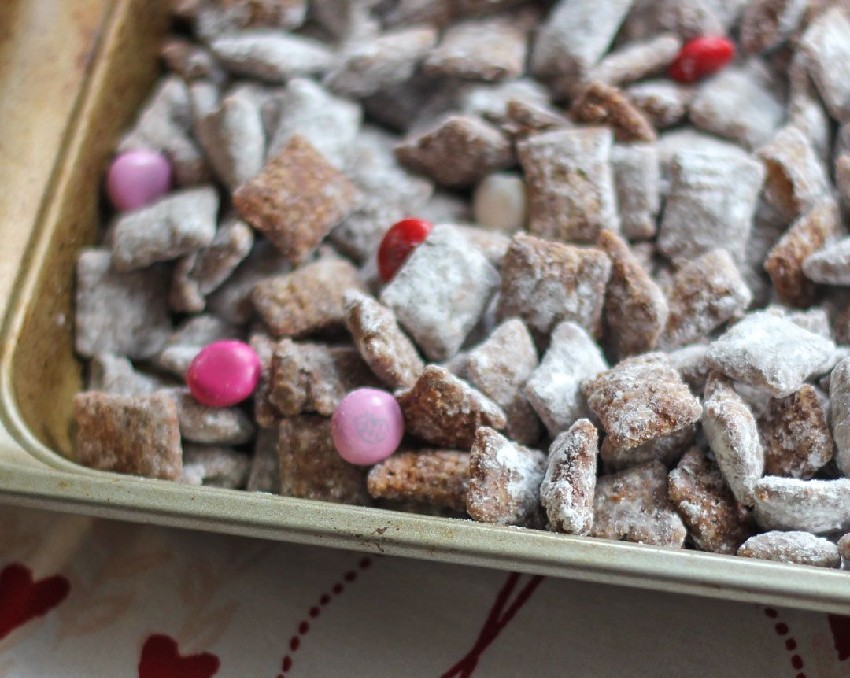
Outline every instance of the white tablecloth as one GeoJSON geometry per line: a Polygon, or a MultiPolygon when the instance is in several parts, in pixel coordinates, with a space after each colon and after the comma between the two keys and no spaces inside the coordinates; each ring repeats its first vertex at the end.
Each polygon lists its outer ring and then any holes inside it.
{"type": "Polygon", "coordinates": [[[145,678],[396,676],[414,677],[511,676],[675,677],[694,676],[838,677],[850,675],[850,618],[724,602],[470,568],[137,525],[0,506],[0,678],[126,676],[145,678]]]}

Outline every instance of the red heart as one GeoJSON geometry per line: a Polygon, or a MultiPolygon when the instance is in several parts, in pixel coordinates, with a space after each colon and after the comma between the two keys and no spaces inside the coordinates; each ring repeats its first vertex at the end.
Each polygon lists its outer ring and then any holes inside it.
{"type": "Polygon", "coordinates": [[[69,593],[70,585],[66,578],[58,575],[34,581],[30,569],[19,564],[12,564],[5,567],[0,573],[0,640],[16,629],[33,619],[44,615],[65,599],[69,593]]]}
{"type": "Polygon", "coordinates": [[[837,652],[840,662],[850,657],[850,617],[829,614],[828,619],[834,642],[834,646],[837,652]]]}
{"type": "Polygon", "coordinates": [[[177,641],[166,635],[156,634],[148,637],[143,646],[139,666],[139,678],[211,678],[218,670],[221,662],[217,656],[206,652],[184,657],[179,656],[177,641]]]}

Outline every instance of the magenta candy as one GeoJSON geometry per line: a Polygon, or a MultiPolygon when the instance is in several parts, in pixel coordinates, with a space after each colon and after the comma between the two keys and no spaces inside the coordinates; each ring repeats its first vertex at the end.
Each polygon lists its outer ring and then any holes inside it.
{"type": "Polygon", "coordinates": [[[225,407],[237,404],[250,396],[253,392],[259,380],[261,372],[261,362],[253,348],[243,342],[232,340],[224,340],[214,342],[204,347],[191,363],[186,374],[186,383],[192,395],[202,404],[213,407],[225,407]]]}
{"type": "Polygon", "coordinates": [[[115,208],[122,211],[134,210],[151,204],[168,192],[171,182],[171,166],[169,160],[160,152],[142,149],[122,153],[115,158],[109,168],[106,185],[108,195],[115,208]]]}
{"type": "Polygon", "coordinates": [[[332,435],[335,446],[340,456],[349,463],[361,465],[369,465],[377,463],[391,456],[400,443],[404,433],[404,422],[400,407],[392,395],[384,391],[368,388],[361,388],[351,392],[341,401],[332,417],[332,435]]]}

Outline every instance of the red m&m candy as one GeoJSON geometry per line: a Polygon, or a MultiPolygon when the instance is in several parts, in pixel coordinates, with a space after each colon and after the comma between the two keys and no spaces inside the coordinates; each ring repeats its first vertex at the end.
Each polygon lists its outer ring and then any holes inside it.
{"type": "Polygon", "coordinates": [[[379,275],[384,282],[390,281],[412,251],[425,240],[433,227],[431,223],[421,219],[409,218],[400,221],[393,225],[385,234],[381,242],[378,252],[378,263],[379,275]]]}
{"type": "Polygon", "coordinates": [[[250,396],[258,383],[261,372],[261,362],[255,351],[248,344],[233,340],[215,341],[203,348],[190,364],[186,374],[186,382],[191,394],[202,404],[213,407],[226,407],[237,404],[250,396]]]}
{"type": "Polygon", "coordinates": [[[728,39],[721,36],[703,36],[691,40],[685,44],[669,68],[669,76],[680,83],[690,84],[697,81],[720,70],[732,60],[735,54],[735,45],[728,39]]]}

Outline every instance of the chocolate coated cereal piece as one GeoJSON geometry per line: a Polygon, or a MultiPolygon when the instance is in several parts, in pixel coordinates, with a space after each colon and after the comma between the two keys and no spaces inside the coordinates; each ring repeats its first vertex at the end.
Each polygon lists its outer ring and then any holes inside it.
{"type": "Polygon", "coordinates": [[[706,355],[706,361],[710,366],[735,380],[766,391],[775,397],[783,397],[791,394],[829,358],[835,347],[833,341],[801,328],[791,320],[763,311],[749,314],[728,330],[718,339],[711,344],[706,355]]]}
{"type": "Polygon", "coordinates": [[[300,27],[306,18],[307,10],[307,0],[208,0],[200,3],[193,17],[195,30],[202,39],[247,28],[271,28],[290,29],[300,27]]]}
{"type": "Polygon", "coordinates": [[[688,529],[691,538],[699,550],[735,555],[740,545],[752,534],[752,526],[745,510],[741,509],[726,484],[720,471],[699,448],[693,447],[684,455],[678,465],[668,476],[668,491],[670,498],[688,529]]]}
{"type": "Polygon", "coordinates": [[[540,28],[532,53],[531,64],[533,72],[540,76],[555,76],[577,80],[584,76],[591,67],[595,65],[608,49],[619,27],[635,0],[612,0],[601,5],[591,0],[561,0],[550,12],[546,21],[540,28]]]}
{"type": "Polygon", "coordinates": [[[673,126],[682,120],[686,114],[694,93],[694,89],[666,80],[649,80],[636,83],[626,88],[625,93],[638,110],[642,111],[655,129],[663,129],[673,126]]]}
{"type": "Polygon", "coordinates": [[[660,170],[656,145],[650,144],[615,144],[612,149],[610,158],[616,191],[616,196],[622,230],[625,237],[632,239],[652,238],[656,231],[656,218],[660,209],[660,170]]]}
{"type": "Polygon", "coordinates": [[[393,224],[411,214],[439,223],[447,220],[439,219],[435,221],[423,216],[421,211],[432,194],[433,186],[427,179],[411,174],[398,164],[393,153],[396,137],[364,128],[353,147],[348,149],[350,162],[349,177],[362,193],[363,198],[358,205],[332,233],[329,239],[343,252],[359,261],[368,260],[376,251],[385,232],[393,224]]]}
{"type": "Polygon", "coordinates": [[[845,206],[850,206],[850,152],[837,157],[835,163],[835,174],[837,187],[842,200],[845,206]]]}
{"type": "Polygon", "coordinates": [[[603,229],[598,242],[600,248],[608,255],[612,262],[611,275],[606,292],[604,314],[606,339],[613,347],[615,354],[621,358],[653,350],[667,320],[668,304],[662,291],[631,252],[625,241],[615,234],[603,229]]]}
{"type": "Polygon", "coordinates": [[[336,169],[303,137],[294,135],[277,155],[269,160],[259,175],[236,190],[233,196],[233,204],[243,218],[268,238],[292,263],[301,263],[316,249],[322,240],[355,206],[360,194],[347,177],[336,169]]]}
{"type": "Polygon", "coordinates": [[[439,45],[430,52],[423,64],[424,72],[433,77],[458,78],[487,81],[495,81],[518,77],[524,71],[526,52],[526,37],[521,28],[502,17],[494,20],[464,22],[453,25],[447,29],[439,45]]]}
{"type": "Polygon", "coordinates": [[[840,555],[845,566],[848,561],[850,561],[850,537],[846,534],[838,540],[837,545],[840,555]]]}
{"type": "Polygon", "coordinates": [[[671,363],[694,393],[702,393],[710,368],[706,365],[705,358],[708,348],[708,344],[695,344],[667,352],[671,363]]]}
{"type": "Polygon", "coordinates": [[[244,89],[237,89],[224,98],[213,112],[202,116],[195,122],[195,132],[216,175],[228,189],[234,190],[258,174],[262,168],[265,159],[266,143],[259,105],[254,96],[244,89]]]}
{"type": "Polygon", "coordinates": [[[735,390],[730,381],[717,374],[711,374],[706,385],[704,407],[702,419],[703,432],[714,454],[720,469],[729,487],[737,500],[748,507],[753,505],[753,488],[764,472],[764,453],[760,441],[756,421],[748,405],[735,390]]]}
{"type": "Polygon", "coordinates": [[[569,430],[562,433],[553,441],[549,451],[547,469],[540,487],[540,499],[547,516],[549,529],[558,532],[583,535],[589,534],[593,524],[593,500],[596,484],[596,463],[598,448],[598,435],[596,429],[588,419],[579,419],[569,430]]]}
{"type": "Polygon", "coordinates": [[[742,17],[741,30],[741,42],[746,51],[752,54],[768,51],[778,46],[797,30],[803,18],[808,4],[807,0],[753,0],[747,4],[742,17]]]}
{"type": "Polygon", "coordinates": [[[452,114],[425,130],[401,143],[396,149],[396,155],[399,161],[414,170],[425,174],[439,184],[451,187],[462,187],[472,185],[492,171],[506,168],[512,164],[514,156],[511,145],[506,137],[495,127],[473,116],[452,114]]]}
{"type": "Polygon", "coordinates": [[[334,68],[327,73],[324,83],[330,90],[338,94],[356,98],[366,97],[377,92],[382,88],[405,81],[412,75],[418,64],[435,44],[437,36],[436,30],[429,26],[421,26],[389,32],[354,43],[344,48],[334,68]]]}
{"type": "Polygon", "coordinates": [[[127,358],[106,353],[101,353],[93,356],[89,365],[88,390],[104,393],[128,396],[148,396],[163,387],[163,382],[155,377],[135,370],[132,364],[127,358]]]}
{"type": "Polygon", "coordinates": [[[76,352],[85,357],[90,357],[98,353],[111,353],[135,359],[149,358],[157,353],[165,343],[171,330],[171,321],[167,307],[168,287],[168,271],[158,266],[127,272],[117,272],[112,265],[112,254],[107,250],[91,248],[80,251],[77,266],[76,313],[76,352]]]}
{"type": "Polygon", "coordinates": [[[670,310],[666,325],[659,341],[660,345],[667,349],[683,346],[702,339],[729,320],[741,317],[752,300],[751,293],[729,253],[723,249],[714,249],[687,263],[675,274],[668,297],[670,310]]]}
{"type": "Polygon", "coordinates": [[[291,273],[262,280],[255,285],[252,297],[253,305],[274,336],[301,336],[325,329],[341,326],[345,319],[344,296],[348,290],[365,290],[356,270],[349,262],[340,259],[331,258],[317,261],[299,268],[291,273]]]}
{"type": "Polygon", "coordinates": [[[808,72],[805,54],[797,49],[788,68],[789,86],[788,124],[792,125],[800,129],[809,140],[821,160],[826,161],[830,155],[832,140],[832,123],[825,109],[808,72]]]}
{"type": "Polygon", "coordinates": [[[604,128],[578,128],[553,131],[534,135],[518,143],[518,155],[525,174],[529,203],[529,232],[551,240],[564,241],[594,242],[602,228],[619,231],[612,171],[609,161],[612,142],[611,130],[604,128]]]}
{"type": "Polygon", "coordinates": [[[806,258],[803,264],[803,270],[807,278],[818,283],[847,286],[850,282],[850,238],[845,238],[828,244],[806,258]]]}
{"type": "Polygon", "coordinates": [[[202,312],[206,306],[206,297],[221,285],[250,253],[254,242],[254,235],[250,227],[239,219],[231,218],[222,223],[209,245],[178,261],[174,273],[170,296],[171,308],[178,312],[202,312]]]}
{"type": "Polygon", "coordinates": [[[850,120],[850,83],[845,66],[850,60],[850,42],[847,38],[850,33],[850,18],[847,7],[839,3],[820,14],[811,24],[802,37],[800,48],[806,56],[810,74],[831,116],[841,124],[850,120]]]}
{"type": "Polygon", "coordinates": [[[754,61],[743,67],[730,66],[700,86],[690,106],[690,118],[696,127],[719,136],[734,140],[749,148],[755,148],[768,141],[782,122],[785,111],[783,101],[778,98],[769,72],[761,63],[754,61]]]}
{"type": "Polygon", "coordinates": [[[278,341],[260,331],[255,331],[250,336],[248,342],[260,360],[261,368],[261,374],[253,395],[253,409],[254,419],[258,426],[267,429],[276,427],[279,419],[279,412],[271,403],[268,397],[271,377],[271,365],[278,341]]]}
{"type": "Polygon", "coordinates": [[[805,213],[829,193],[829,183],[825,169],[820,159],[805,134],[794,126],[785,126],[765,145],[758,149],[757,154],[765,167],[764,196],[766,201],[780,212],[787,222],[805,213]]]}
{"type": "Polygon", "coordinates": [[[770,252],[776,245],[788,228],[788,223],[777,213],[775,209],[769,206],[760,198],[748,240],[745,249],[745,257],[740,269],[753,296],[752,307],[759,307],[768,304],[773,297],[773,288],[769,277],[764,268],[764,264],[770,252]]]}
{"type": "Polygon", "coordinates": [[[601,250],[594,248],[583,248],[545,240],[519,232],[513,238],[503,261],[498,317],[502,319],[514,316],[520,317],[532,331],[545,335],[558,323],[565,320],[574,321],[596,337],[600,334],[605,288],[611,273],[611,261],[601,250]]]}
{"type": "Polygon", "coordinates": [[[119,153],[139,149],[155,149],[165,152],[171,161],[176,185],[181,187],[197,185],[209,180],[209,170],[201,151],[189,134],[191,115],[188,90],[181,78],[174,76],[162,79],[140,113],[131,131],[122,138],[117,149],[119,153]]]}
{"type": "Polygon", "coordinates": [[[554,108],[545,103],[530,101],[523,99],[512,99],[507,102],[504,119],[501,124],[504,131],[513,137],[519,139],[537,133],[572,127],[571,121],[554,108]]]}
{"type": "Polygon", "coordinates": [[[798,530],[814,533],[822,533],[834,531],[848,531],[850,527],[850,479],[844,478],[833,480],[806,480],[768,476],[756,482],[754,491],[755,503],[755,517],[762,530],[798,530]]]}
{"type": "Polygon", "coordinates": [[[799,390],[787,397],[771,400],[767,414],[758,422],[765,456],[764,473],[770,475],[807,479],[812,478],[816,472],[832,459],[834,446],[832,436],[827,419],[827,412],[816,389],[805,383],[799,390]]]}
{"type": "Polygon", "coordinates": [[[255,429],[250,419],[238,408],[209,407],[201,404],[184,388],[168,389],[166,394],[173,398],[176,405],[181,437],[186,440],[198,443],[226,445],[239,445],[253,440],[255,429]]]}
{"type": "Polygon", "coordinates": [[[678,37],[669,33],[663,33],[645,41],[631,43],[605,57],[588,73],[588,80],[595,80],[610,85],[621,85],[641,80],[653,75],[671,63],[679,53],[682,43],[678,37]]]}
{"type": "Polygon", "coordinates": [[[359,387],[377,385],[375,379],[355,348],[348,346],[330,346],[312,343],[296,343],[288,339],[283,339],[277,344],[272,357],[268,387],[268,400],[285,417],[290,417],[303,413],[315,413],[326,416],[332,415],[342,399],[351,391],[359,387]]]}
{"type": "Polygon", "coordinates": [[[380,380],[390,389],[407,388],[413,385],[425,366],[412,343],[399,327],[392,311],[383,306],[373,298],[358,291],[352,291],[345,294],[346,325],[361,356],[380,380]]]}
{"type": "MultiPolygon", "coordinates": [[[[782,301],[793,306],[804,307],[812,303],[816,293],[816,286],[810,281],[818,279],[806,272],[806,264],[831,238],[837,234],[840,227],[838,205],[832,200],[823,200],[797,219],[770,251],[764,263],[764,268],[769,274],[777,297],[782,301]]],[[[809,264],[817,270],[817,264],[809,264]]]]}
{"type": "Polygon", "coordinates": [[[247,481],[246,490],[250,492],[259,492],[276,493],[280,486],[278,449],[278,431],[277,422],[272,428],[258,428],[254,448],[249,475],[247,481]]]}
{"type": "Polygon", "coordinates": [[[186,39],[174,37],[169,37],[164,41],[159,54],[168,70],[174,72],[186,81],[200,80],[207,79],[215,83],[221,83],[225,78],[225,74],[210,52],[202,47],[186,39]]]}
{"type": "Polygon", "coordinates": [[[326,72],[333,63],[334,55],[327,47],[318,41],[310,38],[274,30],[254,29],[217,36],[209,41],[209,47],[225,68],[235,75],[251,77],[274,83],[282,83],[293,77],[326,72]]]}
{"type": "Polygon", "coordinates": [[[378,32],[379,27],[377,20],[370,13],[376,0],[313,0],[310,4],[311,17],[336,38],[345,41],[363,39],[378,32]]]}
{"type": "Polygon", "coordinates": [[[470,479],[468,485],[466,510],[473,519],[480,522],[533,527],[539,527],[541,522],[540,487],[546,467],[546,456],[540,451],[527,448],[512,442],[492,429],[483,425],[476,430],[470,454],[470,479]]]}
{"type": "Polygon", "coordinates": [[[397,500],[411,500],[434,506],[445,507],[461,513],[466,513],[467,484],[469,480],[470,454],[465,452],[437,450],[400,451],[371,468],[368,475],[368,491],[372,497],[397,500]]]}
{"type": "Polygon", "coordinates": [[[508,106],[511,101],[521,101],[532,106],[549,108],[550,98],[546,89],[537,81],[527,78],[522,78],[498,83],[471,83],[456,89],[456,105],[464,114],[478,116],[495,124],[505,123],[508,119],[508,106]]]}
{"type": "Polygon", "coordinates": [[[829,389],[831,412],[832,430],[836,447],[836,461],[839,469],[846,476],[850,476],[850,359],[846,358],[837,364],[832,370],[829,389]]]}
{"type": "Polygon", "coordinates": [[[600,476],[597,482],[594,499],[594,518],[591,536],[603,538],[681,548],[684,544],[687,532],[681,519],[674,509],[668,497],[667,488],[667,472],[664,466],[658,462],[651,462],[613,475],[600,476]]]}
{"type": "Polygon", "coordinates": [[[487,339],[467,354],[464,376],[472,385],[498,405],[504,411],[507,421],[505,432],[508,437],[522,444],[531,445],[539,440],[541,431],[540,421],[526,398],[524,388],[529,377],[538,365],[537,352],[530,334],[522,321],[512,317],[502,323],[492,331],[487,339]]]}
{"type": "Polygon", "coordinates": [[[571,118],[577,122],[590,125],[607,126],[611,128],[617,140],[623,142],[650,142],[655,140],[656,134],[650,123],[641,111],[635,107],[618,88],[596,81],[590,81],[579,89],[570,109],[571,118]]]}
{"type": "Polygon", "coordinates": [[[370,503],[366,482],[367,467],[351,465],[342,459],[336,451],[331,434],[331,418],[308,415],[280,419],[278,445],[280,476],[280,495],[340,503],[366,505],[370,503]]]}
{"type": "Polygon", "coordinates": [[[632,448],[618,448],[614,446],[609,438],[605,438],[600,449],[600,456],[606,473],[616,472],[651,461],[659,461],[668,467],[676,463],[687,449],[693,444],[695,436],[695,426],[690,426],[666,436],[660,437],[632,448]]]}
{"type": "Polygon", "coordinates": [[[758,197],[765,172],[759,163],[736,151],[728,152],[717,147],[711,150],[681,151],[674,155],[670,171],[671,186],[661,222],[658,244],[660,251],[675,261],[690,259],[720,246],[728,251],[736,262],[743,261],[758,197]]]}
{"type": "Polygon", "coordinates": [[[235,326],[216,316],[210,315],[197,315],[189,318],[176,330],[171,334],[162,350],[153,360],[153,365],[157,368],[176,375],[183,378],[191,362],[205,345],[223,339],[243,339],[243,333],[235,326]]]}
{"type": "Polygon", "coordinates": [[[594,376],[608,367],[599,347],[583,329],[575,323],[567,321],[556,326],[551,334],[549,346],[539,365],[529,377],[525,390],[529,402],[540,417],[553,437],[572,426],[575,421],[588,413],[581,391],[581,381],[594,376]]]}
{"type": "Polygon", "coordinates": [[[312,80],[305,78],[294,78],[288,82],[285,89],[278,95],[276,102],[279,108],[277,122],[269,132],[268,158],[275,157],[296,134],[307,140],[330,164],[339,169],[344,169],[350,157],[352,148],[356,142],[362,116],[360,108],[352,102],[332,95],[312,80]]]}
{"type": "Polygon", "coordinates": [[[177,412],[174,402],[167,394],[158,393],[147,396],[126,396],[84,391],[74,396],[75,418],[77,426],[76,461],[92,468],[153,478],[177,480],[182,472],[182,453],[177,412]]]}
{"type": "Polygon", "coordinates": [[[841,559],[836,544],[826,539],[801,531],[771,531],[750,537],[737,551],[737,555],[745,557],[802,565],[832,568],[840,567],[841,559]]]}
{"type": "Polygon", "coordinates": [[[702,408],[663,353],[649,353],[639,356],[625,359],[611,369],[583,382],[581,388],[590,408],[599,419],[613,446],[620,448],[630,448],[683,429],[698,421],[702,413],[702,408]]]}
{"type": "Polygon", "coordinates": [[[216,217],[219,205],[218,196],[213,187],[203,187],[169,194],[150,206],[120,215],[115,223],[112,248],[112,264],[117,271],[127,271],[146,267],[155,262],[172,260],[197,250],[210,244],[216,233],[216,217]]]}
{"type": "Polygon", "coordinates": [[[393,310],[400,323],[430,360],[446,360],[456,353],[483,313],[499,281],[498,273],[481,252],[455,227],[444,224],[435,226],[425,241],[416,248],[389,284],[384,287],[380,297],[381,302],[393,310]]]}
{"type": "Polygon", "coordinates": [[[429,444],[448,448],[467,449],[472,445],[477,427],[487,426],[499,430],[504,429],[507,422],[504,412],[491,400],[465,382],[457,378],[444,368],[436,365],[428,365],[412,387],[395,395],[404,415],[406,432],[420,438],[429,444]]]}
{"type": "Polygon", "coordinates": [[[250,456],[229,447],[188,444],[184,447],[183,456],[183,471],[179,482],[194,485],[202,485],[235,489],[243,489],[248,479],[251,465],[250,456]]]}

